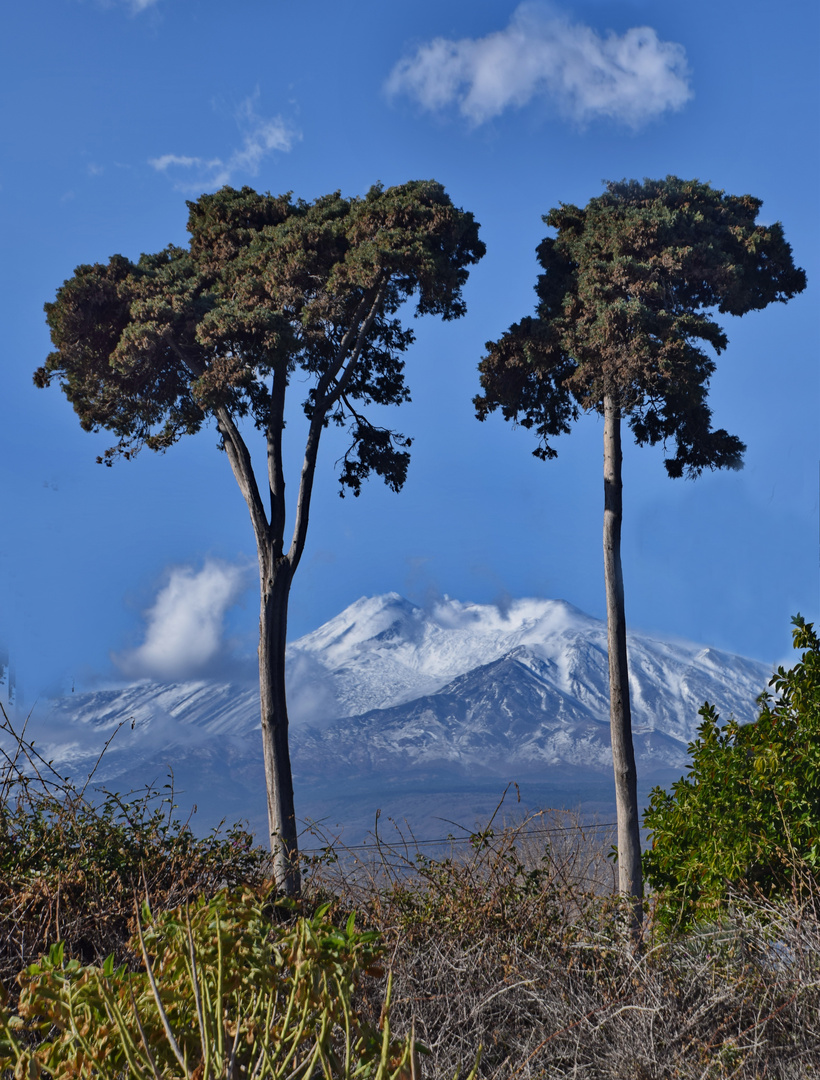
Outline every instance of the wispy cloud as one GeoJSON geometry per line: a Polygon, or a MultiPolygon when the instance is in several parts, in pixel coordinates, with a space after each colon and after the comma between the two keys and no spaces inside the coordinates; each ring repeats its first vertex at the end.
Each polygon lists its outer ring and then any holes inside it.
{"type": "Polygon", "coordinates": [[[161,681],[183,680],[204,675],[213,679],[225,674],[226,654],[230,652],[224,641],[226,613],[237,601],[248,584],[247,568],[209,559],[198,572],[191,567],[177,567],[171,570],[152,607],[145,613],[146,628],[144,641],[139,647],[113,657],[115,663],[127,678],[149,678],[161,681]]]}
{"type": "Polygon", "coordinates": [[[538,96],[549,96],[561,113],[582,124],[597,118],[608,118],[636,129],[668,110],[678,110],[692,97],[685,51],[680,44],[661,41],[651,27],[635,27],[620,35],[610,32],[603,36],[590,27],[572,21],[553,7],[537,3],[523,3],[516,9],[507,28],[480,38],[434,39],[395,66],[385,85],[389,95],[407,94],[429,111],[439,111],[453,105],[474,126],[492,119],[511,107],[522,107],[538,96]]]}
{"type": "Polygon", "coordinates": [[[225,158],[217,157],[209,158],[172,153],[149,159],[149,164],[159,172],[166,173],[177,178],[176,187],[184,191],[189,191],[218,188],[231,183],[236,175],[256,176],[264,159],[274,151],[288,152],[301,135],[292,129],[280,115],[267,119],[258,115],[255,107],[258,93],[245,100],[235,114],[243,142],[225,158]]]}
{"type": "Polygon", "coordinates": [[[135,16],[155,6],[159,0],[96,0],[97,5],[102,8],[111,8],[117,6],[125,7],[135,16]]]}
{"type": "Polygon", "coordinates": [[[339,703],[332,678],[318,661],[308,653],[289,649],[286,675],[287,681],[287,698],[289,718],[292,724],[324,728],[333,720],[344,714],[344,709],[339,703]]]}

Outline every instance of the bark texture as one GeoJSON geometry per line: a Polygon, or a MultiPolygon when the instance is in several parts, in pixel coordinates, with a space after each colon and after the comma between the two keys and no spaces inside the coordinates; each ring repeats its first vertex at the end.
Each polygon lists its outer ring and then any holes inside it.
{"type": "Polygon", "coordinates": [[[269,581],[261,581],[259,664],[261,720],[266,783],[269,833],[275,879],[280,890],[289,896],[298,896],[300,891],[297,831],[289,750],[285,668],[288,600],[292,575],[285,559],[269,581]]]}
{"type": "Polygon", "coordinates": [[[628,673],[624,592],[620,547],[622,516],[622,458],[620,428],[620,411],[612,395],[606,395],[604,403],[604,491],[605,497],[603,537],[610,686],[610,718],[618,828],[618,851],[619,889],[622,894],[635,898],[635,919],[638,926],[641,920],[642,878],[636,768],[632,736],[628,673]]]}

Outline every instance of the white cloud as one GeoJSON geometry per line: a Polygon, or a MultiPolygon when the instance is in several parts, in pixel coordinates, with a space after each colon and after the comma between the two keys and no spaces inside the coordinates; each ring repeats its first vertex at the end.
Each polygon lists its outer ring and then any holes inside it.
{"type": "Polygon", "coordinates": [[[300,135],[289,127],[281,115],[266,119],[257,114],[255,105],[258,93],[245,100],[237,111],[236,117],[242,136],[242,144],[226,158],[207,158],[169,153],[149,160],[149,164],[157,171],[178,176],[181,169],[187,171],[187,177],[176,184],[179,190],[196,191],[218,188],[231,183],[236,174],[256,176],[264,158],[275,151],[288,152],[300,135]]]}
{"type": "Polygon", "coordinates": [[[151,159],[149,163],[158,171],[165,171],[171,166],[191,167],[195,165],[201,165],[205,164],[201,158],[171,154],[167,154],[155,159],[151,159]]]}
{"type": "Polygon", "coordinates": [[[161,681],[182,680],[204,675],[213,678],[224,671],[227,647],[224,641],[224,623],[226,612],[236,602],[248,584],[248,573],[246,568],[209,559],[199,572],[190,567],[179,567],[172,569],[153,606],[145,613],[147,625],[144,642],[137,648],[112,658],[127,678],[149,678],[161,681]]]}
{"type": "Polygon", "coordinates": [[[291,724],[302,726],[325,727],[333,720],[344,714],[344,708],[340,706],[332,679],[323,665],[308,653],[289,649],[286,669],[288,713],[291,724]]]}
{"type": "Polygon", "coordinates": [[[651,27],[633,27],[620,36],[610,31],[604,38],[589,26],[571,22],[554,8],[538,3],[522,3],[515,11],[507,28],[481,38],[454,40],[438,38],[420,47],[415,55],[396,64],[385,85],[390,95],[405,94],[416,99],[423,108],[434,112],[456,103],[461,114],[475,126],[492,119],[508,108],[524,106],[537,96],[550,96],[562,113],[582,124],[598,117],[613,119],[636,129],[668,110],[679,110],[691,97],[685,51],[680,44],[661,41],[651,27]]]}
{"type": "Polygon", "coordinates": [[[158,0],[96,0],[97,5],[104,9],[108,9],[118,5],[129,9],[132,15],[137,15],[155,6],[158,0]]]}

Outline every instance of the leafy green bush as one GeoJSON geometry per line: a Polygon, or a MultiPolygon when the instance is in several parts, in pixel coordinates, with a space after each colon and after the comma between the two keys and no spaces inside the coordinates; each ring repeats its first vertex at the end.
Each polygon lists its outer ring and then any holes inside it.
{"type": "Polygon", "coordinates": [[[364,974],[384,974],[376,965],[382,952],[376,933],[356,931],[352,914],[343,929],[328,922],[326,906],[311,917],[273,928],[262,896],[249,891],[227,893],[155,917],[145,902],[132,946],[142,957],[142,970],[132,974],[109,957],[100,968],[66,960],[62,943],[21,975],[22,992],[16,1017],[0,1016],[0,1069],[15,1070],[14,1076],[76,1077],[207,1080],[248,1076],[294,1080],[311,1077],[384,1080],[412,1074],[413,1035],[399,1043],[390,1037],[389,990],[380,1027],[362,1020],[353,999],[364,974]],[[19,1036],[38,1032],[41,1041],[28,1050],[19,1036]]]}
{"type": "Polygon", "coordinates": [[[761,694],[759,718],[752,724],[740,725],[732,718],[723,728],[715,709],[707,704],[699,711],[703,719],[696,742],[689,747],[692,762],[688,776],[674,784],[670,793],[655,787],[643,821],[651,835],[652,846],[644,855],[644,871],[648,882],[658,893],[658,917],[668,927],[683,927],[695,919],[713,916],[734,888],[766,899],[799,890],[807,875],[816,879],[820,868],[820,641],[812,626],[797,615],[793,620],[794,648],[804,650],[800,662],[787,671],[781,666],[769,683],[776,695],[761,694]]]}

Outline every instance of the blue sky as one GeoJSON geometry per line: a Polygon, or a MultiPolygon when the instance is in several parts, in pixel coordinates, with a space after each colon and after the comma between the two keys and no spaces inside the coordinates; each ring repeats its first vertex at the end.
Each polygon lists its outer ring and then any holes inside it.
{"type": "Polygon", "coordinates": [[[3,394],[0,400],[3,523],[0,532],[0,636],[10,650],[24,697],[136,676],[237,675],[250,671],[256,642],[255,555],[247,512],[211,428],[159,457],[148,452],[108,470],[94,464],[108,439],[84,433],[59,389],[35,390],[30,377],[50,349],[42,308],[78,264],[185,243],[186,200],[227,182],[311,199],[333,190],[362,195],[372,183],[435,177],[479,222],[488,251],[465,288],[469,314],[453,324],[421,319],[407,364],[412,397],[394,424],[415,439],[408,483],[398,497],[372,481],[359,499],[339,499],[332,466],[342,449],[329,438],[321,453],[308,546],[291,594],[291,637],[307,632],[362,595],[394,590],[421,604],[440,594],[484,603],[522,596],[560,597],[603,617],[601,422],[588,416],[557,443],[557,461],[537,462],[531,435],[494,418],[480,426],[471,408],[484,342],[533,309],[541,215],[561,201],[582,203],[601,192],[601,180],[676,174],[763,199],[762,219],[781,220],[810,288],[794,301],[726,323],[730,341],[710,389],[715,422],[747,442],[746,468],[686,482],[667,479],[660,449],[625,447],[624,562],[628,622],[639,629],[697,640],[772,663],[790,655],[789,616],[818,617],[818,211],[817,207],[820,10],[814,2],[589,0],[560,6],[481,0],[412,3],[246,0],[43,0],[7,10],[1,57],[3,129],[0,178],[2,233],[3,394]]]}

